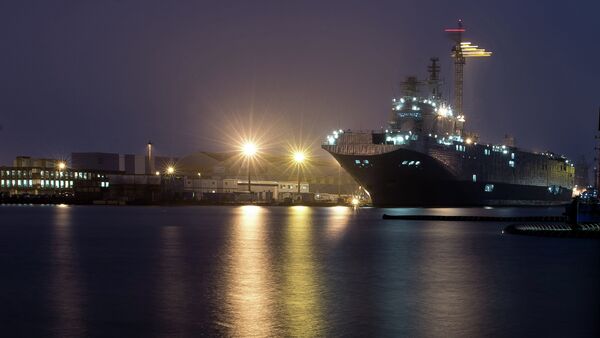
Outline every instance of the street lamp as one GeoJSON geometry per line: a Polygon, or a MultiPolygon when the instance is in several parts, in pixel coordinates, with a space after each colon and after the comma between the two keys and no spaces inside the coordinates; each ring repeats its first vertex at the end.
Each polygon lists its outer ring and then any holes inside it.
{"type": "Polygon", "coordinates": [[[166,173],[170,175],[174,174],[175,170],[176,169],[172,166],[168,166],[166,172],[168,172],[166,173]]]}
{"type": "Polygon", "coordinates": [[[257,145],[251,142],[246,142],[242,147],[242,153],[245,158],[246,156],[247,164],[248,188],[248,189],[251,194],[251,167],[250,169],[251,164],[250,162],[251,160],[256,154],[258,150],[257,145]]]}
{"type": "Polygon", "coordinates": [[[58,165],[59,170],[61,170],[61,171],[65,169],[66,167],[66,166],[65,162],[59,162],[58,165]]]}
{"type": "Polygon", "coordinates": [[[293,155],[293,159],[294,161],[297,165],[298,169],[298,175],[297,177],[298,181],[297,188],[298,194],[300,197],[300,187],[301,179],[300,181],[301,175],[301,167],[304,162],[306,158],[306,156],[304,152],[300,151],[296,151],[293,155]]]}

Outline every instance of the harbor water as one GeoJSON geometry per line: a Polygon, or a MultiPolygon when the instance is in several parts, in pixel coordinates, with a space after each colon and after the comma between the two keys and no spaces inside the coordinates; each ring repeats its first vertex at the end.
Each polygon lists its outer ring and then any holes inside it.
{"type": "Polygon", "coordinates": [[[600,329],[600,241],[591,239],[545,238],[501,234],[507,223],[383,220],[382,214],[424,214],[504,216],[561,215],[561,208],[379,209],[375,208],[222,206],[206,207],[18,206],[0,206],[1,330],[5,337],[176,336],[272,337],[277,336],[514,337],[597,337],[600,329]]]}

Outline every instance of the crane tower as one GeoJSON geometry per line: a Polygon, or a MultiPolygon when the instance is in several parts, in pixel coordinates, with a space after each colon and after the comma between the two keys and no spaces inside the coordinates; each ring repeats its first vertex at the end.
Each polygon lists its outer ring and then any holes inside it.
{"type": "Polygon", "coordinates": [[[487,57],[491,56],[492,52],[488,51],[476,45],[472,45],[471,42],[463,41],[463,35],[466,31],[461,20],[458,20],[458,27],[445,29],[445,31],[454,42],[451,55],[454,59],[454,100],[453,105],[459,116],[464,116],[463,105],[463,93],[464,71],[464,66],[466,62],[466,58],[483,57],[487,57]]]}

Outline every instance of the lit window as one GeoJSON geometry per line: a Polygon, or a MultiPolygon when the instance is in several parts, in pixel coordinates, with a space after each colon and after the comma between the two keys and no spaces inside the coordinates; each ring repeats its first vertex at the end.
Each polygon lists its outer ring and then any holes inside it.
{"type": "Polygon", "coordinates": [[[486,184],[484,188],[484,191],[487,192],[492,192],[494,188],[494,185],[492,184],[486,184]]]}
{"type": "Polygon", "coordinates": [[[402,165],[407,165],[408,163],[408,161],[404,161],[403,160],[402,165]]]}
{"type": "Polygon", "coordinates": [[[515,160],[513,159],[515,159],[515,154],[513,153],[511,153],[511,159],[515,160]]]}
{"type": "Polygon", "coordinates": [[[475,182],[477,181],[477,177],[476,174],[473,174],[472,177],[472,181],[475,182]]]}
{"type": "Polygon", "coordinates": [[[509,166],[514,168],[515,166],[515,161],[514,160],[510,160],[509,162],[509,166]]]}
{"type": "Polygon", "coordinates": [[[410,166],[413,165],[415,161],[411,161],[407,164],[410,166]]]}
{"type": "Polygon", "coordinates": [[[369,160],[364,160],[365,165],[366,164],[369,164],[369,160]]]}
{"type": "Polygon", "coordinates": [[[422,163],[420,161],[416,161],[415,164],[417,166],[418,166],[422,163]]]}
{"type": "Polygon", "coordinates": [[[360,160],[355,160],[355,164],[360,164],[361,163],[360,160]]]}

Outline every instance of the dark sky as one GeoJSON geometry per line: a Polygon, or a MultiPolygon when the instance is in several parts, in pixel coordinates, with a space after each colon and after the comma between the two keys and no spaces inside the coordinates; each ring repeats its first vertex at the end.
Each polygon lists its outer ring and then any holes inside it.
{"type": "Polygon", "coordinates": [[[263,133],[273,148],[292,139],[319,140],[333,128],[374,129],[388,121],[391,97],[399,91],[397,84],[406,74],[423,76],[430,56],[440,56],[446,82],[452,82],[449,53],[451,45],[442,30],[463,18],[469,40],[494,52],[490,59],[467,61],[465,109],[468,130],[478,131],[483,141],[500,142],[506,132],[515,136],[520,147],[536,150],[551,150],[573,157],[584,154],[592,159],[600,93],[600,1],[400,1],[90,1],[5,1],[0,2],[0,163],[8,164],[17,155],[64,157],[74,151],[141,152],[150,138],[160,154],[182,155],[199,150],[227,150],[240,131],[251,123],[256,133],[263,133]]]}

